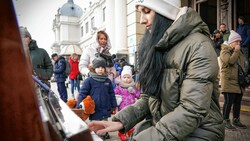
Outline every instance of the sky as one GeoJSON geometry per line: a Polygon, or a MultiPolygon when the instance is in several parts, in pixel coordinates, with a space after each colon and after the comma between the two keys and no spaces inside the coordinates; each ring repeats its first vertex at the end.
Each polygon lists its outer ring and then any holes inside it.
{"type": "MultiPolygon", "coordinates": [[[[55,40],[55,38],[53,30],[52,31],[53,25],[53,19],[54,19],[58,9],[64,5],[68,0],[12,0],[15,8],[16,13],[19,26],[23,26],[27,28],[31,35],[33,39],[37,41],[38,47],[43,48],[51,55],[52,51],[51,47],[55,40]]],[[[91,0],[73,0],[75,4],[79,6],[83,9],[89,6],[89,1],[91,0]]]]}

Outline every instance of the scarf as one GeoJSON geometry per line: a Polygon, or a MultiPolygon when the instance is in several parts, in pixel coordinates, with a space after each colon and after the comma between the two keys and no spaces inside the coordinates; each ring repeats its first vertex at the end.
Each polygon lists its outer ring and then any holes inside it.
{"type": "Polygon", "coordinates": [[[122,82],[124,81],[119,82],[119,85],[123,88],[134,87],[135,85],[134,79],[132,82],[128,83],[122,82]]]}
{"type": "Polygon", "coordinates": [[[97,73],[89,72],[90,77],[97,81],[102,82],[104,82],[108,77],[108,75],[107,74],[99,75],[95,74],[97,73]]]}
{"type": "Polygon", "coordinates": [[[109,51],[110,49],[108,46],[104,47],[98,46],[96,49],[97,52],[100,53],[107,55],[111,56],[109,55],[111,55],[109,51]]]}

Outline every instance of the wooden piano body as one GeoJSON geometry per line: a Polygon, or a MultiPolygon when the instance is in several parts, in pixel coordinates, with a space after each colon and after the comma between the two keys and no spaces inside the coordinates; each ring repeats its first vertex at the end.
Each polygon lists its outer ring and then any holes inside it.
{"type": "Polygon", "coordinates": [[[19,31],[19,27],[17,23],[15,12],[12,0],[2,0],[0,7],[0,66],[0,134],[0,140],[5,141],[61,141],[65,140],[74,141],[84,141],[101,140],[95,134],[90,132],[86,123],[84,122],[68,108],[66,104],[59,99],[53,96],[53,94],[48,95],[48,91],[43,91],[40,85],[36,83],[32,77],[31,65],[25,49],[23,46],[19,31]],[[47,102],[45,97],[46,95],[48,96],[47,102]],[[60,105],[52,105],[56,103],[60,105]]]}

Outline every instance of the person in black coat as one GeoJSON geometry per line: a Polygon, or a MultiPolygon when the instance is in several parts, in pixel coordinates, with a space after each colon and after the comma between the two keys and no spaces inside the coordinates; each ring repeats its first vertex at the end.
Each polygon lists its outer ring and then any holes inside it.
{"type": "Polygon", "coordinates": [[[217,58],[220,54],[221,49],[221,45],[224,41],[222,36],[221,35],[220,31],[216,29],[217,30],[214,30],[213,34],[213,38],[212,39],[214,44],[214,48],[216,52],[217,56],[217,58]]]}

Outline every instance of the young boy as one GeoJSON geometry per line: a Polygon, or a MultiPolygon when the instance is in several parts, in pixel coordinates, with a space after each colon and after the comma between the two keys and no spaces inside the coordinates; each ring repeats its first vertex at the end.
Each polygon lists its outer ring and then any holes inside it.
{"type": "MultiPolygon", "coordinates": [[[[95,103],[95,113],[89,116],[90,121],[91,120],[107,120],[109,116],[110,118],[112,112],[117,106],[115,95],[111,81],[106,73],[106,62],[103,58],[99,57],[95,59],[94,59],[92,63],[93,63],[93,67],[89,68],[90,69],[89,76],[86,80],[85,78],[83,85],[80,89],[78,98],[77,103],[77,107],[79,107],[79,105],[82,101],[83,99],[89,95],[91,96],[95,103]]],[[[106,133],[100,136],[104,139],[108,139],[110,134],[106,133]]]]}

